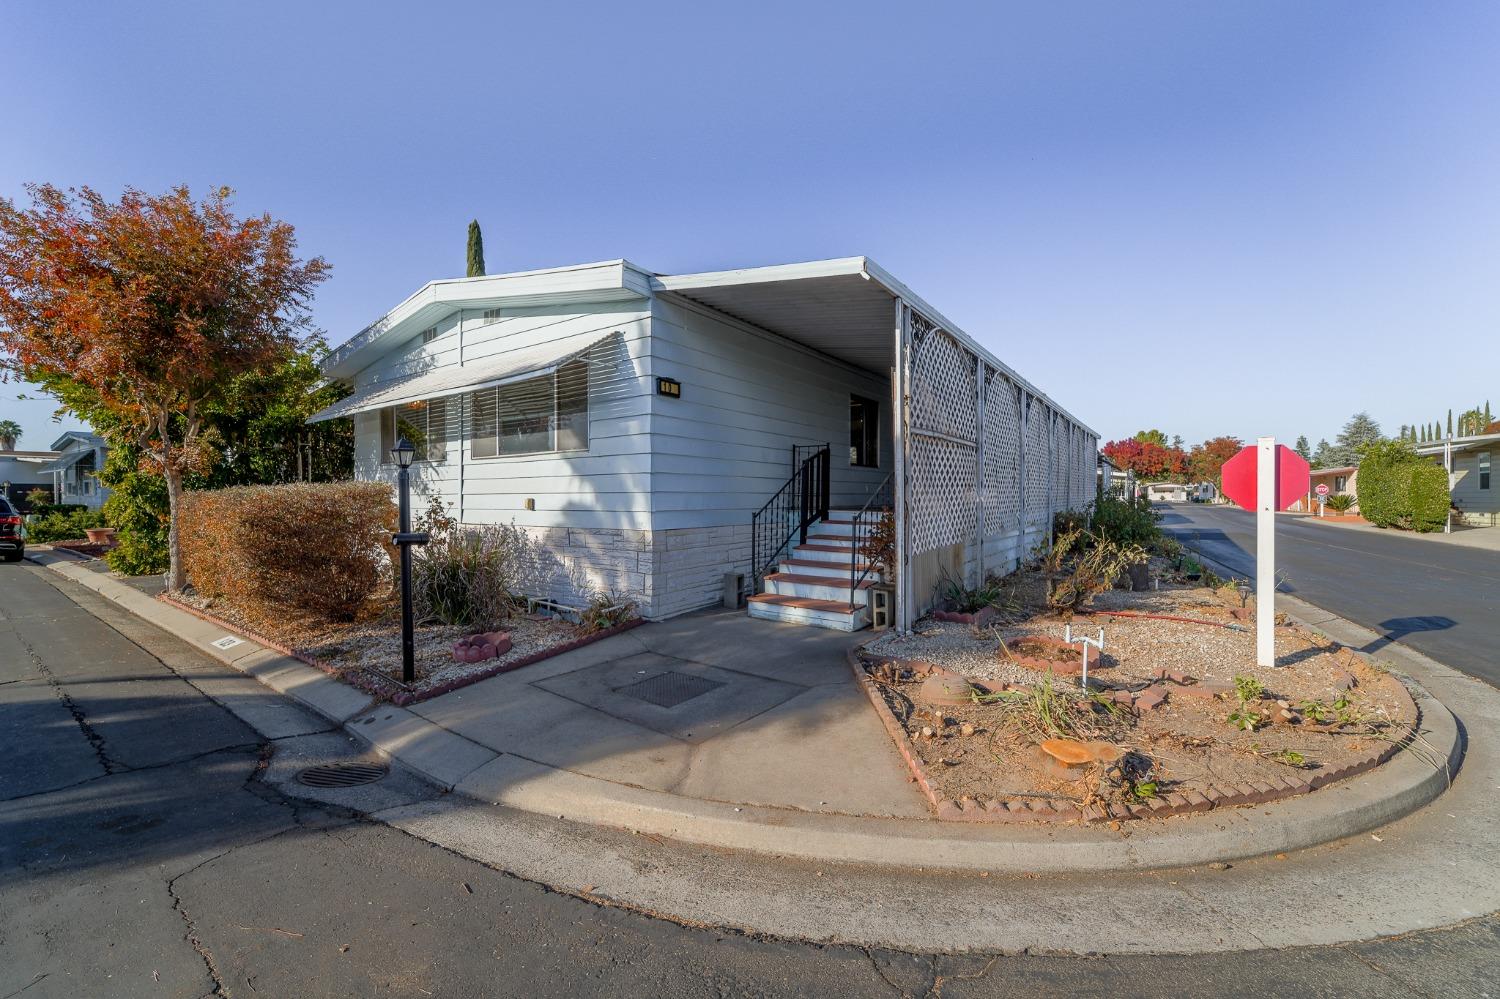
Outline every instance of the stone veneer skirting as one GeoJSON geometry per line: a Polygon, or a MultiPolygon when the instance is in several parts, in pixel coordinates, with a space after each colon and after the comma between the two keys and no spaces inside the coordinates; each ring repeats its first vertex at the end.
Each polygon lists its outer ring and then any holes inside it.
{"type": "Polygon", "coordinates": [[[531,588],[536,595],[571,604],[585,603],[593,592],[607,591],[623,594],[636,602],[642,617],[659,620],[720,603],[725,572],[749,573],[751,534],[749,523],[742,525],[652,531],[599,528],[524,528],[537,545],[539,558],[531,588]]]}

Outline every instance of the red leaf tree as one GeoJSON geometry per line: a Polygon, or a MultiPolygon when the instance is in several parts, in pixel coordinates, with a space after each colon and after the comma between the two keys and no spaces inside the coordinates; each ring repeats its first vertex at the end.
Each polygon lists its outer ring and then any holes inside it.
{"type": "Polygon", "coordinates": [[[1187,458],[1182,449],[1166,446],[1150,438],[1144,440],[1132,438],[1108,442],[1102,449],[1103,454],[1119,468],[1134,472],[1138,481],[1181,481],[1187,470],[1187,458]]]}
{"type": "Polygon", "coordinates": [[[178,524],[184,472],[203,469],[214,457],[202,436],[205,410],[217,403],[238,375],[270,372],[313,337],[308,308],[313,290],[328,274],[323,259],[298,260],[293,227],[265,216],[240,219],[232,211],[227,187],[196,202],[184,185],[157,197],[129,188],[113,203],[89,188],[64,191],[49,185],[27,186],[33,205],[24,209],[0,198],[0,364],[7,373],[46,383],[71,382],[118,422],[116,433],[137,444],[164,476],[170,504],[168,587],[183,587],[178,524]]]}
{"type": "Polygon", "coordinates": [[[1193,482],[1212,482],[1216,488],[1222,488],[1221,473],[1223,464],[1241,450],[1244,445],[1240,439],[1230,436],[1222,436],[1207,440],[1192,448],[1188,456],[1188,473],[1193,482]]]}

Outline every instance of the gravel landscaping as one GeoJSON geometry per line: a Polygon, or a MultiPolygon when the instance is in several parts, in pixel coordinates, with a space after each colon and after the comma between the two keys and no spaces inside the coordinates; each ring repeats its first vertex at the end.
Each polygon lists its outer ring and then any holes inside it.
{"type": "Polygon", "coordinates": [[[435,624],[418,625],[414,632],[416,681],[408,690],[396,684],[401,675],[400,610],[394,606],[367,620],[350,622],[330,622],[313,617],[289,615],[272,626],[253,626],[227,601],[212,601],[189,593],[175,597],[185,605],[247,633],[263,637],[326,666],[345,679],[378,693],[394,694],[404,691],[420,694],[460,686],[467,680],[489,676],[518,664],[544,658],[550,650],[563,651],[593,633],[566,619],[516,613],[500,627],[510,635],[512,648],[497,657],[476,662],[459,662],[453,657],[453,645],[479,629],[435,624]]]}

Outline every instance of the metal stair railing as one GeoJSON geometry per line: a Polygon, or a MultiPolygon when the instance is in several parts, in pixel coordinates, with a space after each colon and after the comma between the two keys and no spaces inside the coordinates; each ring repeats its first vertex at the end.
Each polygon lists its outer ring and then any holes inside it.
{"type": "Polygon", "coordinates": [[[849,605],[852,613],[856,607],[856,597],[859,587],[875,568],[876,562],[866,557],[864,568],[860,569],[861,556],[878,530],[881,519],[889,513],[893,502],[892,478],[889,474],[876,488],[853,518],[851,530],[851,540],[849,605]]]}
{"type": "Polygon", "coordinates": [[[752,518],[752,540],[751,585],[753,592],[759,592],[768,569],[775,564],[794,539],[800,544],[806,544],[808,526],[828,516],[830,492],[831,450],[828,445],[814,446],[794,445],[794,473],[752,518]]]}

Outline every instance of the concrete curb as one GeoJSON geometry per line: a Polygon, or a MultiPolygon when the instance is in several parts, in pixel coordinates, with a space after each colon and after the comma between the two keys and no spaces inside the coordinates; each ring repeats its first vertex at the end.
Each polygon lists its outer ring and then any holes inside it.
{"type": "Polygon", "coordinates": [[[1234,860],[1309,847],[1381,826],[1434,800],[1449,784],[1463,754],[1458,727],[1450,711],[1420,688],[1412,691],[1424,723],[1424,752],[1404,751],[1379,770],[1326,788],[1316,794],[1268,804],[1248,818],[1244,809],[1175,817],[1154,823],[1137,823],[1127,835],[1092,827],[991,825],[835,815],[708,801],[618,784],[492,751],[400,707],[379,702],[292,658],[244,639],[71,560],[39,553],[32,560],[94,591],[340,725],[351,734],[440,785],[477,801],[600,826],[627,829],[705,846],[817,861],[917,868],[1032,873],[1156,869],[1234,860]],[[224,648],[225,637],[237,638],[239,643],[224,648]]]}

